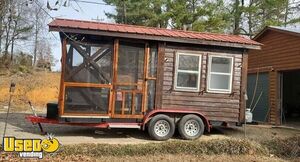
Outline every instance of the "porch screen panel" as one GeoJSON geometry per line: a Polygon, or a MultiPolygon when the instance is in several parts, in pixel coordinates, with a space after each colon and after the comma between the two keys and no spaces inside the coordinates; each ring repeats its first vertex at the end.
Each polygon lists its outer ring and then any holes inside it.
{"type": "Polygon", "coordinates": [[[106,84],[111,83],[112,64],[113,50],[113,45],[111,41],[106,44],[94,44],[90,43],[80,44],[76,42],[70,42],[67,46],[67,53],[65,71],[65,78],[64,78],[66,82],[91,83],[95,83],[106,84]]]}
{"type": "Polygon", "coordinates": [[[147,111],[150,111],[154,109],[155,107],[155,99],[156,85],[157,71],[158,53],[157,45],[155,44],[151,44],[150,46],[150,50],[148,62],[148,76],[147,93],[147,111]]]}
{"type": "Polygon", "coordinates": [[[107,109],[109,105],[109,95],[110,91],[109,88],[98,88],[70,87],[66,87],[65,92],[65,107],[64,112],[69,113],[85,113],[102,114],[106,114],[108,109],[107,109]]]}
{"type": "Polygon", "coordinates": [[[120,83],[142,83],[144,72],[144,44],[130,43],[120,42],[119,52],[118,61],[118,71],[117,82],[120,83]]]}

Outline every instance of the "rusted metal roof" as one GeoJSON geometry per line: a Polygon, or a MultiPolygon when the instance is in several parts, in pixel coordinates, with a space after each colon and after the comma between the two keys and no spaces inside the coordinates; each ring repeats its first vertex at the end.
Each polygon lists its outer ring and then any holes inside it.
{"type": "MultiPolygon", "coordinates": [[[[254,47],[257,46],[261,46],[261,44],[257,42],[247,38],[240,36],[234,35],[220,34],[212,33],[198,32],[178,30],[174,30],[159,28],[140,26],[120,24],[105,23],[101,22],[89,21],[78,20],[64,19],[56,19],[49,24],[50,30],[55,27],[57,31],[68,28],[69,29],[74,29],[98,31],[107,32],[120,33],[133,34],[143,36],[150,36],[154,38],[160,37],[167,38],[175,38],[174,41],[182,39],[187,39],[195,41],[205,41],[205,42],[209,41],[223,43],[232,43],[242,45],[244,47],[243,45],[250,45],[254,47]]],[[[164,40],[163,38],[159,40],[164,40]]]]}

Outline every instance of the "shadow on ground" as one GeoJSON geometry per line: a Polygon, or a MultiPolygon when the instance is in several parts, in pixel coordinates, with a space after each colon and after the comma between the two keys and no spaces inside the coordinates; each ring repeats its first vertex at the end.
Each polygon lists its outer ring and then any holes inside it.
{"type": "MultiPolygon", "coordinates": [[[[63,137],[72,136],[82,136],[96,138],[132,138],[146,140],[151,140],[147,133],[147,131],[143,131],[135,129],[98,129],[88,127],[76,126],[61,125],[47,124],[42,124],[44,131],[46,132],[55,134],[57,136],[65,136],[63,137]]],[[[26,133],[38,135],[42,135],[37,125],[34,125],[30,122],[25,119],[26,114],[27,116],[32,114],[20,113],[9,113],[8,120],[7,135],[16,134],[26,133]]],[[[216,135],[224,135],[224,129],[228,131],[241,131],[233,128],[214,127],[210,133],[205,133],[205,136],[216,135]]],[[[6,113],[0,113],[0,130],[3,130],[5,122],[6,117],[6,113]]],[[[176,139],[180,139],[178,132],[176,132],[174,138],[176,139]]]]}

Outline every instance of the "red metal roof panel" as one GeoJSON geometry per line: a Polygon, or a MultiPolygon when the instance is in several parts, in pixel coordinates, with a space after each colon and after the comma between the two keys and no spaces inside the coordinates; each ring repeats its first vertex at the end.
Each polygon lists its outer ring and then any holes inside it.
{"type": "Polygon", "coordinates": [[[182,38],[203,40],[214,41],[234,43],[242,44],[255,45],[260,46],[261,44],[257,42],[240,36],[234,35],[219,34],[211,33],[205,33],[189,31],[175,30],[166,29],[149,27],[139,26],[120,24],[115,24],[98,22],[90,21],[77,20],[63,19],[56,19],[50,23],[49,26],[52,27],[78,28],[79,29],[98,30],[102,31],[115,32],[134,34],[147,35],[167,37],[182,38]]]}

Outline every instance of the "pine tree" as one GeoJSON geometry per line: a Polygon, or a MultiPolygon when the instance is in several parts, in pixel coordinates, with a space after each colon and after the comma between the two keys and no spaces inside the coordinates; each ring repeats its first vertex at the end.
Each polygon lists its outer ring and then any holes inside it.
{"type": "Polygon", "coordinates": [[[105,3],[116,6],[116,14],[112,13],[105,13],[108,18],[114,19],[116,23],[121,23],[137,25],[142,25],[158,27],[167,27],[167,21],[163,11],[165,8],[165,1],[167,0],[104,0],[105,3]]]}

